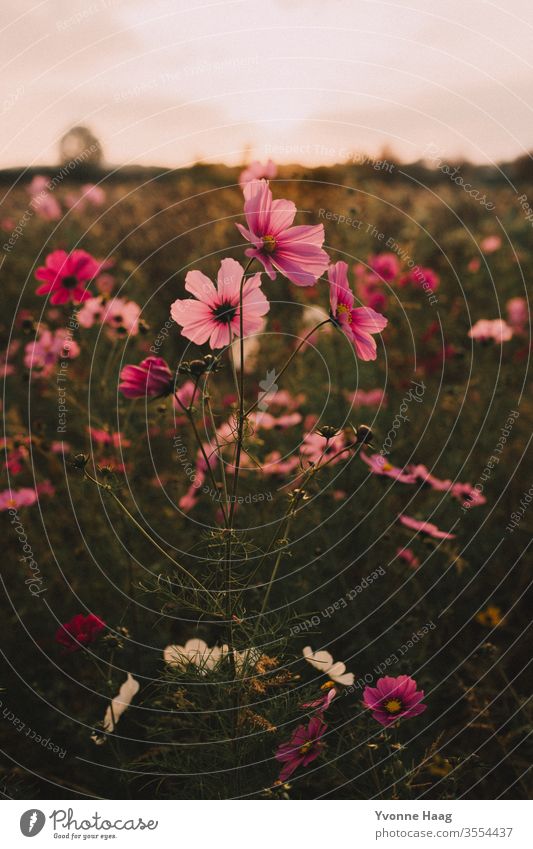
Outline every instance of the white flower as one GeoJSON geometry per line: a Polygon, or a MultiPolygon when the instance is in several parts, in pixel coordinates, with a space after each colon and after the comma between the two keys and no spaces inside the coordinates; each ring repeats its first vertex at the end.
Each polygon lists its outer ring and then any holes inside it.
{"type": "Polygon", "coordinates": [[[312,666],[328,675],[333,682],[346,686],[354,684],[354,673],[346,673],[346,667],[344,663],[340,662],[334,662],[331,654],[325,650],[314,652],[310,646],[306,646],[303,650],[303,656],[312,666]]]}
{"type": "MultiPolygon", "coordinates": [[[[112,733],[115,729],[120,717],[129,706],[134,696],[138,693],[140,686],[139,682],[129,673],[127,673],[127,679],[121,686],[117,695],[112,700],[106,711],[102,725],[105,732],[112,733]]],[[[91,736],[92,741],[98,745],[102,745],[106,738],[100,733],[96,733],[91,736]]]]}

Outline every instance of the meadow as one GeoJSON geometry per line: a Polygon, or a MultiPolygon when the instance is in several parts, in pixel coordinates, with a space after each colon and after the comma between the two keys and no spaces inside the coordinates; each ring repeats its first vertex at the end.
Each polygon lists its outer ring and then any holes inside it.
{"type": "Polygon", "coordinates": [[[529,285],[533,272],[530,175],[462,167],[463,182],[443,163],[432,169],[369,162],[311,169],[288,165],[242,176],[252,206],[260,177],[269,178],[281,232],[270,233],[261,208],[248,217],[265,227],[255,243],[234,225],[246,227],[241,170],[203,164],[178,171],[72,172],[51,185],[56,170],[3,174],[1,187],[3,439],[0,503],[4,522],[2,664],[0,684],[1,786],[5,798],[142,798],[385,799],[526,798],[528,794],[530,619],[526,602],[531,566],[532,501],[529,285]],[[280,248],[291,223],[292,201],[301,232],[284,255],[280,248]],[[315,243],[299,271],[298,237],[315,243]]]}

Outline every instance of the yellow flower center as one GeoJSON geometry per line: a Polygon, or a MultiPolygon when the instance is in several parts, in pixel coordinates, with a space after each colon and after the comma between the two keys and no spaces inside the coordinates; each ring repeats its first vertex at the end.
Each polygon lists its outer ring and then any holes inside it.
{"type": "Polygon", "coordinates": [[[400,700],[393,698],[385,702],[384,706],[387,711],[391,714],[396,714],[402,710],[402,704],[400,700]]]}
{"type": "Polygon", "coordinates": [[[330,680],[329,680],[322,685],[321,685],[320,689],[324,691],[326,691],[330,689],[335,686],[334,682],[330,680]]]}
{"type": "Polygon", "coordinates": [[[337,307],[337,316],[348,315],[352,314],[350,309],[347,305],[343,304],[339,304],[337,307]]]}
{"type": "Polygon", "coordinates": [[[272,254],[275,250],[276,246],[276,238],[272,235],[266,235],[262,237],[263,247],[264,251],[268,254],[272,254]]]}
{"type": "Polygon", "coordinates": [[[393,469],[393,466],[389,463],[384,463],[382,466],[382,470],[385,471],[389,471],[393,469]]]}
{"type": "Polygon", "coordinates": [[[312,741],[307,741],[304,745],[300,747],[299,752],[300,754],[304,755],[308,752],[312,745],[312,741]]]}

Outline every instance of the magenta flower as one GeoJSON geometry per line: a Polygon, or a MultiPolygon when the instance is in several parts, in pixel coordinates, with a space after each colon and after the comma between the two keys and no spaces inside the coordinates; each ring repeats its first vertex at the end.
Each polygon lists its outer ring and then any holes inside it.
{"type": "Polygon", "coordinates": [[[416,482],[416,477],[412,474],[408,473],[404,470],[389,463],[383,455],[379,454],[374,454],[369,456],[361,450],[360,455],[361,459],[368,465],[374,474],[387,476],[403,483],[412,484],[416,482]]]}
{"type": "Polygon", "coordinates": [[[396,553],[396,557],[401,560],[408,565],[411,569],[416,569],[420,566],[420,562],[419,558],[415,555],[412,549],[406,547],[404,548],[398,548],[396,553]]]}
{"type": "Polygon", "coordinates": [[[462,502],[463,506],[469,508],[482,505],[486,503],[486,498],[481,494],[480,490],[473,486],[467,482],[463,483],[459,482],[452,485],[450,490],[452,497],[453,497],[462,502]]]}
{"type": "Polygon", "coordinates": [[[426,710],[427,706],[421,703],[424,697],[424,691],[419,691],[415,680],[405,674],[395,678],[387,676],[379,679],[376,683],[376,687],[367,686],[363,693],[363,705],[372,711],[373,718],[384,726],[390,725],[401,719],[417,716],[426,710]]]}
{"type": "MultiPolygon", "coordinates": [[[[222,348],[230,344],[233,338],[240,335],[240,289],[244,270],[238,262],[230,258],[221,261],[216,288],[209,278],[199,271],[189,271],[186,277],[185,289],[194,295],[196,299],[178,299],[171,305],[171,317],[182,326],[182,335],[196,344],[201,345],[208,340],[212,349],[222,348]]],[[[270,305],[260,288],[261,276],[259,272],[245,281],[243,291],[243,332],[246,337],[258,331],[263,325],[263,316],[269,311],[270,305]]]]}
{"type": "Polygon", "coordinates": [[[400,271],[400,264],[396,255],[392,253],[385,253],[369,257],[369,265],[373,272],[385,282],[391,282],[397,277],[400,271]]]}
{"type": "Polygon", "coordinates": [[[433,292],[439,287],[440,281],[439,276],[430,268],[416,266],[399,280],[400,286],[404,287],[410,284],[417,286],[427,292],[433,292]]]}
{"type": "Polygon", "coordinates": [[[158,397],[169,395],[173,390],[173,375],[166,361],[162,358],[152,356],[145,359],[138,365],[127,365],[121,370],[119,389],[126,398],[151,397],[158,397]]]}
{"type": "Polygon", "coordinates": [[[62,624],[56,633],[55,640],[60,644],[69,652],[73,652],[94,642],[102,630],[106,629],[106,624],[94,614],[90,614],[86,616],[82,614],[78,614],[66,623],[62,624]]]}
{"type": "Polygon", "coordinates": [[[96,276],[100,269],[100,263],[84,250],[75,250],[69,254],[62,250],[55,250],[46,257],[45,264],[36,269],[35,276],[37,280],[46,281],[35,290],[38,295],[50,294],[50,302],[55,305],[69,302],[80,303],[93,297],[87,287],[89,282],[96,276]]]}
{"type": "Polygon", "coordinates": [[[314,225],[291,226],[296,214],[296,206],[292,201],[281,199],[273,201],[268,182],[255,180],[248,183],[244,189],[245,203],[244,208],[248,229],[239,224],[235,224],[243,237],[254,245],[245,251],[247,256],[256,258],[262,263],[270,278],[274,280],[278,271],[298,286],[312,286],[326,269],[329,261],[327,253],[323,250],[324,230],[323,225],[314,225]]]}
{"type": "Polygon", "coordinates": [[[423,521],[419,521],[406,515],[400,515],[399,520],[404,526],[413,530],[425,533],[434,538],[441,539],[450,539],[455,538],[455,535],[448,532],[441,531],[437,526],[431,523],[423,521]]]}
{"type": "Polygon", "coordinates": [[[353,308],[354,297],[350,289],[347,274],[348,267],[345,262],[341,261],[328,267],[328,276],[330,284],[330,319],[347,337],[351,341],[358,356],[364,361],[375,360],[377,355],[377,346],[372,334],[380,333],[388,323],[387,318],[368,307],[353,308]]]}
{"type": "Polygon", "coordinates": [[[34,488],[24,487],[17,490],[8,489],[4,491],[0,492],[0,511],[8,510],[12,509],[17,510],[21,507],[30,506],[38,500],[38,494],[34,488]]]}
{"type": "Polygon", "coordinates": [[[275,755],[276,759],[284,764],[279,776],[280,782],[285,782],[299,766],[308,766],[320,753],[323,747],[321,740],[328,726],[323,721],[320,713],[312,717],[308,725],[300,725],[294,732],[290,741],[280,745],[275,755]]]}

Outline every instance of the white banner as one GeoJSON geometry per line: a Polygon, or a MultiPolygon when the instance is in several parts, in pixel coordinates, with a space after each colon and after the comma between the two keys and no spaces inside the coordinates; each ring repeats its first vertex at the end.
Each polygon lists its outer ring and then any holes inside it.
{"type": "Polygon", "coordinates": [[[4,801],[0,808],[2,827],[2,845],[9,849],[20,846],[49,847],[69,843],[131,847],[165,847],[196,846],[218,849],[286,849],[293,847],[344,844],[358,849],[398,847],[413,849],[429,847],[461,847],[501,849],[529,849],[533,846],[530,803],[514,801],[418,801],[414,802],[338,801],[304,801],[276,803],[272,801],[196,801],[106,800],[54,801],[40,800],[34,805],[27,801],[4,801]]]}

